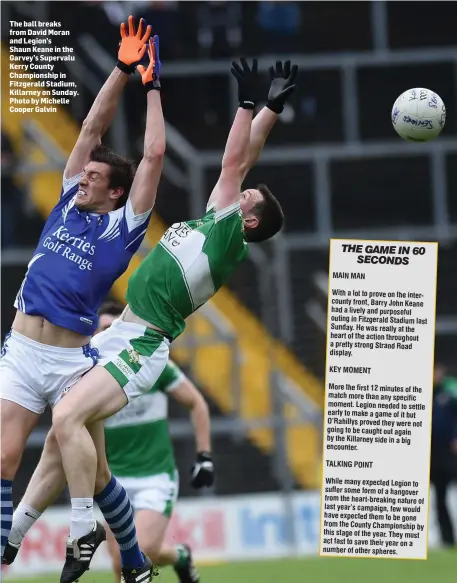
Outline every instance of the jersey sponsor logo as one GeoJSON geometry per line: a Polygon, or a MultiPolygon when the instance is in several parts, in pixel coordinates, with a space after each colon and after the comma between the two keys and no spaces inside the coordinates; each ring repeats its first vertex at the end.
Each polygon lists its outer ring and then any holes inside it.
{"type": "Polygon", "coordinates": [[[92,270],[93,262],[83,256],[76,251],[80,251],[84,254],[91,256],[95,255],[96,246],[87,240],[86,236],[80,237],[72,236],[65,226],[60,226],[50,235],[45,238],[42,243],[43,247],[66,258],[66,259],[76,263],[81,270],[92,270]]]}
{"type": "Polygon", "coordinates": [[[201,254],[205,239],[205,235],[199,231],[194,230],[185,223],[175,223],[167,230],[160,241],[160,243],[178,262],[181,268],[184,273],[192,266],[197,258],[201,254]]]}
{"type": "Polygon", "coordinates": [[[176,247],[180,245],[182,241],[187,238],[190,233],[192,233],[192,230],[186,223],[183,222],[179,223],[175,223],[169,227],[163,236],[162,240],[167,247],[176,247]]]}
{"type": "Polygon", "coordinates": [[[122,358],[118,357],[112,363],[130,380],[135,374],[134,372],[122,358]]]}
{"type": "Polygon", "coordinates": [[[80,237],[71,236],[68,230],[65,226],[60,226],[52,235],[56,237],[58,240],[66,243],[77,248],[79,250],[90,255],[94,255],[95,253],[96,246],[86,241],[86,236],[80,237]]]}

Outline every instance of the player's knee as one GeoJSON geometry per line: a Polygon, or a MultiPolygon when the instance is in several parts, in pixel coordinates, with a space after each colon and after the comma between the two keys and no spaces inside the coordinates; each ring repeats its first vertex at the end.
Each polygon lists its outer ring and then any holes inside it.
{"type": "Polygon", "coordinates": [[[8,439],[8,443],[3,442],[1,450],[1,475],[2,479],[13,480],[14,478],[20,463],[22,455],[22,449],[19,444],[14,444],[8,439]]]}
{"type": "Polygon", "coordinates": [[[52,423],[55,436],[58,442],[64,440],[72,434],[74,427],[74,420],[71,413],[72,412],[65,407],[56,406],[53,412],[52,423]]]}

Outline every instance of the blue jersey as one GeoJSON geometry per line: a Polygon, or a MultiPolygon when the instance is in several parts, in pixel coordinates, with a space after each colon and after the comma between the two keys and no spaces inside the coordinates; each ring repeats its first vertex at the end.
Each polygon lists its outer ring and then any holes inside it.
{"type": "Polygon", "coordinates": [[[97,311],[117,278],[126,270],[131,259],[143,240],[152,211],[138,215],[134,214],[130,200],[120,209],[104,214],[89,213],[78,209],[74,204],[82,174],[69,179],[64,179],[60,200],[52,211],[45,225],[23,281],[16,298],[15,307],[26,314],[41,316],[53,324],[90,337],[95,332],[98,321],[97,311]]]}

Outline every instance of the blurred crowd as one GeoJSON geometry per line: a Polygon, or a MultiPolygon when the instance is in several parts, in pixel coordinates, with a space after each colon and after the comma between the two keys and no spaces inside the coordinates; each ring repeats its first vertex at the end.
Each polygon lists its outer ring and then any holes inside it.
{"type": "MultiPolygon", "coordinates": [[[[98,5],[108,21],[117,30],[119,22],[125,19],[127,14],[144,17],[147,22],[153,24],[154,30],[159,31],[164,48],[168,58],[187,58],[187,47],[183,40],[183,23],[180,18],[183,8],[183,2],[164,0],[144,2],[138,1],[123,2],[88,0],[87,4],[98,5]]],[[[242,22],[243,18],[240,2],[211,1],[198,3],[196,13],[198,57],[221,58],[230,56],[243,42],[242,22]]],[[[253,22],[254,28],[250,33],[276,34],[278,45],[286,52],[292,45],[300,30],[301,12],[298,2],[261,1],[256,3],[253,22]]]]}

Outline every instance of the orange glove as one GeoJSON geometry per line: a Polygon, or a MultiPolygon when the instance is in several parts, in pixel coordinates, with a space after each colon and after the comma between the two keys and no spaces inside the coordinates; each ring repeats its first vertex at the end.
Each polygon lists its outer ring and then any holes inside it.
{"type": "Polygon", "coordinates": [[[148,50],[149,64],[147,68],[142,65],[138,65],[137,69],[141,76],[143,84],[147,92],[152,89],[157,90],[161,88],[159,76],[161,63],[160,64],[159,51],[159,38],[156,34],[153,39],[149,39],[148,50]]]}
{"type": "Polygon", "coordinates": [[[151,26],[148,25],[143,36],[143,28],[145,23],[144,19],[140,18],[140,23],[136,34],[133,16],[129,16],[128,21],[129,28],[127,35],[125,23],[121,23],[120,28],[121,40],[118,53],[118,60],[117,67],[125,73],[128,74],[134,73],[135,66],[143,57],[146,51],[147,43],[151,33],[151,26]]]}

